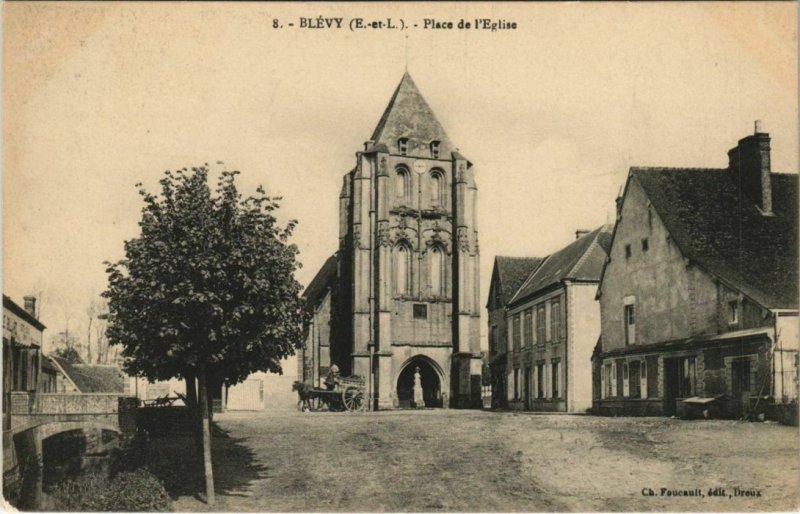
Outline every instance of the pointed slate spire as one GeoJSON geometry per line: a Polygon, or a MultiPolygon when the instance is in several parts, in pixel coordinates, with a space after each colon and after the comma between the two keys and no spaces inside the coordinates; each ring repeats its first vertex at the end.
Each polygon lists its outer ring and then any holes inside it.
{"type": "Polygon", "coordinates": [[[391,153],[398,153],[398,139],[403,138],[408,138],[408,155],[426,157],[431,157],[430,143],[434,141],[439,141],[439,155],[445,159],[449,159],[451,153],[455,150],[446,133],[420,92],[407,71],[403,76],[371,137],[375,145],[385,145],[391,153]]]}

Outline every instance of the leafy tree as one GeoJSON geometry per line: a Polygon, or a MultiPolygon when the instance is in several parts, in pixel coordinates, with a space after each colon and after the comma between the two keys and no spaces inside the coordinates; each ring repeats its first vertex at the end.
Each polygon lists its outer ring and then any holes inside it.
{"type": "Polygon", "coordinates": [[[107,320],[107,300],[93,295],[85,312],[87,321],[86,326],[87,356],[86,358],[88,363],[109,364],[109,344],[106,336],[107,320]]]}
{"type": "Polygon", "coordinates": [[[78,352],[74,346],[62,346],[53,351],[54,356],[61,358],[72,364],[82,364],[83,360],[78,352]]]}
{"type": "Polygon", "coordinates": [[[208,504],[215,503],[210,454],[208,383],[234,385],[256,371],[282,372],[281,361],[302,344],[303,326],[307,316],[299,295],[301,287],[293,275],[300,265],[296,260],[298,249],[288,241],[297,222],[291,221],[281,227],[273,214],[279,207],[279,198],[270,198],[260,186],[255,195],[243,199],[235,185],[236,172],[223,171],[213,194],[208,185],[208,167],[164,173],[159,196],[148,193],[138,184],[144,203],[140,225],[142,234],[124,244],[126,258],[116,263],[107,263],[108,289],[103,293],[109,308],[107,335],[110,343],[121,345],[125,371],[154,381],[185,377],[189,399],[196,379],[199,395],[208,504]]]}
{"type": "Polygon", "coordinates": [[[55,334],[51,340],[52,355],[64,358],[74,363],[79,363],[84,362],[79,350],[80,344],[79,339],[67,330],[65,330],[55,334]]]}

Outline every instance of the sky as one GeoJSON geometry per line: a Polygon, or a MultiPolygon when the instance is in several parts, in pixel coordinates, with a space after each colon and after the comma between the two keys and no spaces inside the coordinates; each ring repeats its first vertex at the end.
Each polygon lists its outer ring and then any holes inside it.
{"type": "Polygon", "coordinates": [[[481,302],[485,303],[494,255],[544,256],[571,242],[576,229],[591,229],[613,220],[614,201],[631,166],[726,167],[727,150],[752,131],[756,118],[772,137],[773,171],[798,171],[797,8],[795,3],[575,4],[393,4],[23,3],[3,4],[3,292],[21,304],[23,295],[39,293],[46,340],[66,328],[82,334],[89,302],[106,287],[105,262],[123,258],[123,241],[137,236],[142,204],[135,183],[154,191],[164,171],[210,163],[213,170],[238,169],[240,190],[249,194],[261,183],[271,195],[284,197],[280,218],[300,221],[294,239],[301,252],[298,280],[306,285],[338,244],[338,196],[343,175],[354,166],[356,152],[370,136],[406,67],[457,148],[476,166],[481,267],[481,302]],[[327,17],[403,20],[407,30],[300,29],[300,17],[327,17]],[[483,18],[517,23],[516,30],[423,30],[425,18],[453,22],[483,18]]]}

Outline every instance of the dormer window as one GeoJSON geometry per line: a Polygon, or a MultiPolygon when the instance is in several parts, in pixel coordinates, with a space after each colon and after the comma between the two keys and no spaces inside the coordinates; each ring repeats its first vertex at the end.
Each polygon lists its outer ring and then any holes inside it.
{"type": "Polygon", "coordinates": [[[739,310],[738,300],[728,301],[728,321],[730,325],[734,325],[738,324],[739,318],[738,312],[739,310]]]}
{"type": "Polygon", "coordinates": [[[408,151],[408,138],[399,138],[398,141],[398,150],[401,156],[402,155],[407,155],[408,151]]]}
{"type": "Polygon", "coordinates": [[[431,157],[435,159],[438,159],[440,155],[440,142],[438,141],[433,141],[430,143],[430,147],[431,157]]]}

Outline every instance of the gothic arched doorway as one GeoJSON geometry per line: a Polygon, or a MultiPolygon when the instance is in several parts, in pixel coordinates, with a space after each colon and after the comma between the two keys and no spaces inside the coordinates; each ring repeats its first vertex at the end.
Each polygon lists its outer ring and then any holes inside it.
{"type": "Polygon", "coordinates": [[[441,386],[441,379],[437,371],[427,358],[419,357],[415,357],[408,362],[399,374],[397,381],[397,397],[400,408],[416,408],[417,406],[414,402],[414,391],[413,389],[415,380],[414,376],[417,368],[419,369],[425,407],[435,407],[439,408],[443,406],[441,386]]]}

